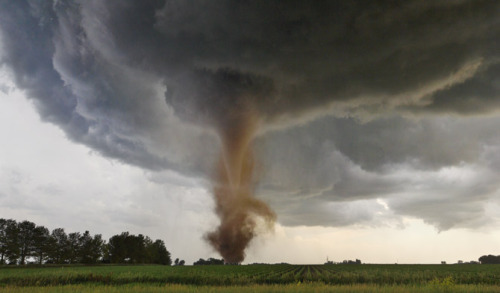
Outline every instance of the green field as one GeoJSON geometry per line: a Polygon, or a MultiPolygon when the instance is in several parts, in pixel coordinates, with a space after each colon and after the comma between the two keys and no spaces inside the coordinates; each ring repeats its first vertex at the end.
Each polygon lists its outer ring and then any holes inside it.
{"type": "Polygon", "coordinates": [[[160,292],[168,291],[183,292],[201,292],[214,291],[231,292],[235,291],[244,292],[321,292],[325,291],[344,292],[500,292],[500,265],[323,265],[281,265],[201,266],[82,266],[36,267],[0,267],[0,291],[5,292],[160,292]]]}

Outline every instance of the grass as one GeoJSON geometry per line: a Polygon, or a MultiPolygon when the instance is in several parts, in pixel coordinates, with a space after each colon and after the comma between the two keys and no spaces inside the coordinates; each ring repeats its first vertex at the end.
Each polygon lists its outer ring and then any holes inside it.
{"type": "Polygon", "coordinates": [[[0,267],[0,292],[177,292],[349,292],[500,292],[500,266],[490,265],[293,265],[276,265],[210,266],[189,266],[177,267],[155,266],[76,266],[42,267],[0,267]]]}
{"type": "Polygon", "coordinates": [[[312,283],[302,284],[268,285],[228,286],[198,286],[178,284],[166,284],[162,285],[148,284],[104,285],[89,284],[37,287],[3,287],[1,292],[8,293],[22,293],[33,292],[42,293],[73,292],[79,292],[83,293],[88,292],[107,292],[111,293],[144,292],[181,292],[185,293],[192,292],[277,292],[348,292],[354,293],[359,292],[405,293],[420,292],[455,292],[459,293],[464,292],[470,293],[481,292],[499,292],[500,286],[482,285],[456,285],[450,290],[437,287],[430,285],[421,286],[409,285],[386,285],[380,286],[364,284],[335,286],[319,283],[312,283]]]}

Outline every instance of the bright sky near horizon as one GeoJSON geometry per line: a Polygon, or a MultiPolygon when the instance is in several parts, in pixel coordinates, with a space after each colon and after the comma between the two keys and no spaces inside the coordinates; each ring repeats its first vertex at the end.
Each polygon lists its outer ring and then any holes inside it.
{"type": "Polygon", "coordinates": [[[0,217],[32,221],[52,229],[62,227],[68,232],[89,230],[106,238],[124,231],[163,239],[174,258],[184,259],[189,264],[200,258],[220,257],[202,238],[218,224],[212,192],[211,173],[221,147],[216,134],[233,121],[241,106],[250,104],[262,123],[254,142],[259,171],[256,197],[268,203],[278,216],[273,233],[259,233],[246,251],[245,263],[261,262],[318,263],[358,258],[367,263],[433,263],[477,260],[483,254],[500,254],[500,113],[500,74],[498,1],[444,1],[439,3],[411,1],[399,6],[366,7],[336,3],[337,7],[306,7],[258,2],[235,8],[231,1],[201,2],[195,8],[182,1],[127,1],[43,2],[15,1],[0,3],[0,217]]]}

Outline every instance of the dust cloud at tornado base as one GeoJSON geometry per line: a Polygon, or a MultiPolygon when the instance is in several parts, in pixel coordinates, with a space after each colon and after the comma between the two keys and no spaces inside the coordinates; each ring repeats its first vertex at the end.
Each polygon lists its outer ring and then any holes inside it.
{"type": "Polygon", "coordinates": [[[213,179],[213,193],[216,203],[216,212],[220,220],[220,225],[216,230],[206,235],[206,239],[221,255],[227,263],[241,263],[245,257],[245,250],[255,235],[259,224],[268,230],[272,229],[276,216],[266,203],[254,197],[255,181],[254,172],[256,161],[252,147],[253,139],[258,126],[255,115],[250,111],[244,112],[230,125],[219,131],[222,145],[221,155],[218,161],[213,179]]]}

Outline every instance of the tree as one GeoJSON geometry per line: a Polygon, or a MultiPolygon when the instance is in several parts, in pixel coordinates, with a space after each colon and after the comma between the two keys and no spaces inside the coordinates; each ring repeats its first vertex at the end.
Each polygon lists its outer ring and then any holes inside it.
{"type": "Polygon", "coordinates": [[[29,221],[24,221],[18,224],[19,233],[18,237],[20,261],[18,262],[22,265],[26,264],[26,259],[34,254],[35,240],[35,231],[36,225],[29,221]]]}
{"type": "Polygon", "coordinates": [[[8,231],[9,221],[14,221],[12,220],[8,220],[1,218],[0,221],[0,264],[5,264],[8,246],[8,231]]]}
{"type": "Polygon", "coordinates": [[[167,249],[166,250],[165,244],[162,240],[156,239],[148,248],[152,257],[152,263],[166,265],[171,265],[172,261],[171,260],[170,254],[167,249]]]}
{"type": "Polygon", "coordinates": [[[154,242],[148,237],[141,234],[137,235],[139,236],[133,235],[128,232],[123,232],[119,235],[115,235],[110,238],[107,246],[109,261],[112,263],[122,263],[126,262],[131,263],[154,263],[167,265],[171,264],[170,254],[167,250],[163,241],[157,240],[154,242]]]}
{"type": "Polygon", "coordinates": [[[146,248],[146,237],[141,234],[137,235],[139,236],[130,235],[125,239],[127,248],[127,252],[128,258],[130,263],[147,263],[150,258],[146,248]]]}
{"type": "Polygon", "coordinates": [[[341,263],[346,264],[362,264],[361,260],[357,259],[355,261],[349,260],[345,260],[341,263]]]}
{"type": "Polygon", "coordinates": [[[102,246],[102,255],[101,262],[104,263],[111,263],[110,257],[109,246],[105,241],[102,246]]]}
{"type": "MultiPolygon", "coordinates": [[[[38,264],[48,263],[59,264],[67,263],[72,264],[78,263],[93,264],[99,261],[106,262],[121,263],[125,262],[134,263],[153,263],[167,265],[171,265],[171,257],[162,240],[153,241],[147,236],[140,234],[136,236],[125,232],[111,237],[107,245],[100,234],[92,236],[88,230],[82,234],[78,232],[66,234],[63,228],[54,229],[51,234],[45,226],[37,226],[28,220],[18,223],[14,220],[7,220],[0,217],[0,264],[25,264],[30,260],[34,258],[38,264]]],[[[177,259],[175,265],[184,265],[185,261],[177,259]]]]}
{"type": "Polygon", "coordinates": [[[6,263],[13,264],[17,264],[20,252],[19,241],[18,242],[19,234],[19,228],[17,222],[14,220],[6,220],[5,234],[4,247],[5,258],[4,261],[6,263]]]}
{"type": "Polygon", "coordinates": [[[479,262],[482,264],[500,264],[500,256],[488,255],[484,255],[479,258],[479,262]]]}
{"type": "Polygon", "coordinates": [[[185,261],[183,260],[178,259],[180,258],[176,258],[174,262],[174,265],[177,266],[183,266],[185,263],[185,261]]]}
{"type": "Polygon", "coordinates": [[[208,258],[210,259],[205,260],[201,258],[199,260],[193,263],[193,265],[222,265],[224,264],[224,260],[222,259],[208,258]]]}
{"type": "Polygon", "coordinates": [[[65,263],[69,263],[70,256],[71,252],[70,251],[68,235],[65,232],[63,228],[57,228],[52,231],[51,236],[49,241],[52,248],[49,252],[48,258],[50,263],[61,264],[65,263]]]}
{"type": "Polygon", "coordinates": [[[145,258],[144,262],[147,263],[152,263],[152,261],[153,257],[152,252],[149,248],[153,245],[153,242],[151,238],[147,236],[145,236],[144,241],[144,248],[145,258]]]}
{"type": "Polygon", "coordinates": [[[75,232],[68,234],[68,255],[67,262],[71,264],[80,262],[80,257],[79,259],[80,253],[80,242],[81,234],[78,232],[75,232]]]}
{"type": "Polygon", "coordinates": [[[127,249],[126,240],[130,233],[126,232],[122,232],[120,235],[116,235],[112,236],[109,240],[108,245],[109,258],[111,263],[124,263],[128,257],[128,253],[127,249]]]}
{"type": "Polygon", "coordinates": [[[49,253],[47,252],[51,249],[50,245],[50,236],[49,231],[46,227],[42,226],[37,226],[33,232],[33,239],[32,256],[36,257],[38,263],[40,266],[47,257],[49,253]]]}
{"type": "Polygon", "coordinates": [[[105,240],[103,239],[101,234],[95,234],[92,241],[92,249],[93,253],[91,254],[90,254],[92,262],[95,263],[102,259],[104,251],[105,244],[105,240]]]}
{"type": "Polygon", "coordinates": [[[90,264],[97,263],[102,256],[104,242],[101,235],[97,234],[92,237],[89,232],[90,231],[85,231],[85,233],[79,237],[79,249],[78,258],[80,262],[86,264],[90,264]]]}

